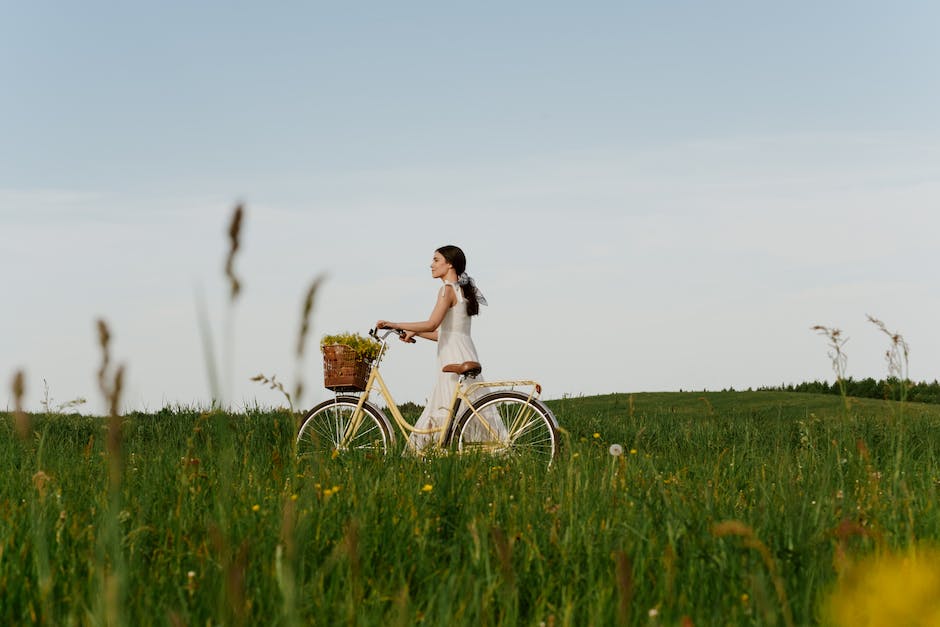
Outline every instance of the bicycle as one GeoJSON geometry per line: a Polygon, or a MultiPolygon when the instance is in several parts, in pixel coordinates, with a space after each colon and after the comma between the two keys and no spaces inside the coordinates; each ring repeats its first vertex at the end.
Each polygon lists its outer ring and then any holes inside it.
{"type": "Polygon", "coordinates": [[[388,338],[393,332],[403,337],[405,331],[390,328],[382,335],[378,329],[371,329],[368,334],[382,344],[377,356],[371,363],[371,370],[365,389],[351,394],[338,392],[334,398],[318,404],[305,414],[298,433],[297,442],[299,453],[328,453],[333,456],[350,451],[369,451],[385,454],[394,446],[396,439],[392,424],[384,410],[369,400],[374,390],[380,392],[397,427],[406,440],[410,433],[437,435],[433,448],[444,451],[454,448],[460,453],[483,452],[500,455],[529,455],[539,458],[550,466],[559,448],[559,425],[551,410],[538,398],[541,392],[540,384],[532,380],[471,381],[481,374],[483,368],[477,361],[445,365],[443,371],[460,375],[443,426],[430,429],[418,429],[403,417],[379,371],[379,365],[387,349],[388,338]],[[486,388],[511,388],[485,393],[486,388]],[[516,388],[529,389],[521,393],[516,388]]]}

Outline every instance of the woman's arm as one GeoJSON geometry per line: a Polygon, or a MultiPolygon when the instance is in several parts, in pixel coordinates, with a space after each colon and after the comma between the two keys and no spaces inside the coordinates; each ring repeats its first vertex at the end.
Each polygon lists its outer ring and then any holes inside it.
{"type": "Polygon", "coordinates": [[[414,322],[395,322],[380,320],[376,323],[376,328],[398,328],[418,336],[436,341],[438,336],[437,331],[448,309],[456,303],[456,296],[452,289],[447,289],[445,285],[440,291],[435,305],[428,319],[424,321],[414,322]]]}

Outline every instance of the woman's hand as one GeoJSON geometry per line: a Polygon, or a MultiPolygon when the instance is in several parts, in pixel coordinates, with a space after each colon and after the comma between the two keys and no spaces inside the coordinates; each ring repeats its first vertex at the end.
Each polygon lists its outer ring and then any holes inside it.
{"type": "Polygon", "coordinates": [[[408,343],[415,343],[416,341],[414,338],[416,332],[410,331],[406,331],[399,336],[401,341],[408,343]]]}
{"type": "Polygon", "coordinates": [[[383,320],[378,320],[376,323],[376,329],[382,329],[387,328],[393,326],[389,321],[383,320]]]}

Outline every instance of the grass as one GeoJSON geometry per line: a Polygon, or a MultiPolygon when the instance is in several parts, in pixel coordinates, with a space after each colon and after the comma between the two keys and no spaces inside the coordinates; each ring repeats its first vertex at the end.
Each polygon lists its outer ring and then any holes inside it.
{"type": "Polygon", "coordinates": [[[777,392],[622,394],[550,401],[566,432],[562,456],[549,472],[528,461],[450,456],[423,461],[401,456],[298,459],[293,453],[294,419],[286,412],[251,411],[240,415],[181,410],[123,416],[118,496],[109,494],[108,421],[89,417],[32,415],[29,436],[17,438],[12,415],[0,423],[0,597],[2,622],[149,624],[561,625],[612,624],[811,624],[821,620],[820,604],[844,568],[862,556],[940,539],[940,407],[926,406],[853,399],[847,414],[839,397],[777,392]],[[608,453],[613,442],[624,446],[620,457],[608,453]]]}

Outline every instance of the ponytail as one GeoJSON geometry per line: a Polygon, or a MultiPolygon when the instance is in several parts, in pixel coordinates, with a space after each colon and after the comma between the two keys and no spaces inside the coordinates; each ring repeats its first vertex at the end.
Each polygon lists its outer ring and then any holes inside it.
{"type": "Polygon", "coordinates": [[[470,316],[478,315],[479,311],[479,302],[477,298],[476,291],[472,285],[467,283],[460,285],[461,289],[467,304],[467,314],[470,316]]]}

